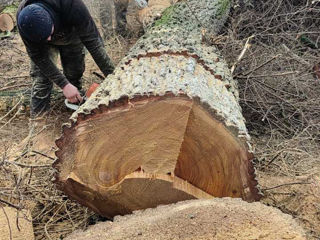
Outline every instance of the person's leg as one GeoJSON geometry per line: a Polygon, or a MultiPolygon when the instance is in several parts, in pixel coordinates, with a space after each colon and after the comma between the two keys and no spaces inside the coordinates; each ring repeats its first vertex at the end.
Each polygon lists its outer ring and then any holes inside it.
{"type": "MultiPolygon", "coordinates": [[[[37,67],[33,61],[31,61],[31,65],[30,74],[32,80],[31,97],[30,112],[32,120],[33,119],[41,116],[48,112],[50,107],[50,100],[51,92],[53,87],[53,83],[42,74],[39,68],[37,67]]],[[[49,56],[52,62],[56,63],[58,51],[53,47],[49,49],[49,56]]]]}
{"type": "MultiPolygon", "coordinates": [[[[31,95],[30,112],[29,133],[27,137],[20,143],[16,150],[18,155],[26,151],[30,152],[33,151],[37,151],[43,153],[48,154],[51,147],[46,142],[51,141],[50,143],[54,143],[50,134],[47,130],[48,128],[47,119],[50,106],[50,97],[53,86],[53,83],[43,75],[38,67],[31,61],[30,75],[32,82],[31,95]]],[[[49,56],[52,62],[56,63],[58,53],[58,49],[51,47],[49,50],[49,56]]]]}
{"type": "Polygon", "coordinates": [[[61,63],[62,63],[63,71],[64,74],[71,84],[78,88],[79,92],[82,88],[82,84],[81,80],[83,73],[85,69],[85,52],[84,47],[82,43],[74,43],[65,46],[61,46],[59,47],[60,51],[61,63]]]}

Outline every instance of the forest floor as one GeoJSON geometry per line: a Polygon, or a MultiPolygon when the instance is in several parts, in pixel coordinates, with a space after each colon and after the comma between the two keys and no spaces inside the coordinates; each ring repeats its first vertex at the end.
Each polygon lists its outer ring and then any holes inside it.
{"type": "MultiPolygon", "coordinates": [[[[320,81],[313,69],[320,59],[319,49],[314,49],[301,43],[298,30],[287,31],[285,36],[280,35],[284,32],[275,32],[279,26],[284,29],[284,25],[272,25],[272,21],[279,21],[275,15],[265,14],[273,12],[269,9],[263,16],[270,21],[267,29],[253,29],[253,23],[257,28],[262,13],[255,10],[255,14],[239,15],[245,17],[231,19],[227,26],[229,30],[223,33],[223,41],[211,40],[220,48],[230,67],[237,63],[233,76],[239,81],[240,102],[248,127],[256,157],[255,162],[259,184],[264,196],[261,202],[279,209],[283,212],[291,215],[306,231],[309,239],[320,239],[320,104],[320,81]],[[245,48],[245,56],[238,62],[237,58],[245,48]],[[254,37],[252,31],[256,31],[254,37]]],[[[26,94],[31,84],[29,73],[29,59],[19,35],[15,35],[11,38],[0,40],[0,99],[9,96],[11,92],[22,92],[12,102],[0,103],[0,202],[0,206],[6,206],[5,202],[16,208],[28,208],[31,212],[32,222],[36,239],[59,239],[78,229],[84,229],[97,222],[106,220],[87,209],[70,200],[57,190],[52,182],[54,171],[51,167],[53,160],[55,145],[53,139],[59,137],[62,123],[66,122],[72,113],[64,107],[62,95],[55,100],[47,122],[48,127],[45,131],[47,135],[43,138],[49,148],[47,152],[34,152],[26,154],[21,145],[29,134],[29,122],[28,109],[13,108],[26,94]]],[[[114,36],[107,41],[106,48],[114,63],[119,63],[135,40],[114,36]]],[[[84,75],[85,88],[93,82],[101,82],[94,72],[100,73],[88,53],[86,59],[86,71],[84,75]]],[[[320,33],[312,28],[315,24],[310,27],[306,37],[316,40],[320,33]]],[[[297,12],[295,7],[287,11],[290,20],[290,12],[297,12]]],[[[279,19],[283,15],[279,11],[279,19]]],[[[305,8],[298,6],[300,10],[305,8]]]]}

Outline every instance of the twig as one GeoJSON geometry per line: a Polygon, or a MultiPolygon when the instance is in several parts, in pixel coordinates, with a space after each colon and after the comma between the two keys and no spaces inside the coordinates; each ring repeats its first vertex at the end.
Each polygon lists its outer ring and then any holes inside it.
{"type": "Polygon", "coordinates": [[[11,114],[20,104],[22,101],[23,97],[21,97],[17,104],[7,113],[2,117],[0,118],[0,122],[1,121],[11,114]]]}
{"type": "Polygon", "coordinates": [[[257,78],[272,77],[284,76],[288,75],[297,74],[301,73],[298,71],[290,71],[292,72],[288,72],[278,73],[273,74],[257,75],[251,76],[237,75],[236,78],[244,79],[251,78],[257,78]]]}
{"type": "Polygon", "coordinates": [[[50,240],[52,240],[52,239],[49,234],[47,230],[47,227],[48,225],[60,210],[64,205],[64,204],[63,202],[60,206],[55,212],[52,216],[46,223],[44,227],[45,232],[47,236],[50,240]]]}
{"type": "Polygon", "coordinates": [[[43,153],[33,150],[31,152],[42,156],[47,158],[51,160],[55,160],[55,158],[49,156],[43,153]]]}
{"type": "Polygon", "coordinates": [[[285,150],[283,149],[279,151],[266,165],[266,167],[267,167],[277,159],[280,154],[285,150]]]}
{"type": "Polygon", "coordinates": [[[248,38],[243,49],[238,57],[236,62],[233,65],[231,69],[231,73],[232,75],[234,71],[236,67],[236,66],[241,60],[243,57],[245,53],[250,47],[251,45],[249,44],[250,40],[255,36],[253,35],[249,37],[248,38]]]}
{"type": "Polygon", "coordinates": [[[307,184],[312,184],[308,182],[292,182],[294,183],[289,183],[283,184],[268,188],[262,189],[262,191],[266,191],[278,188],[285,186],[297,185],[302,184],[300,185],[307,184]]]}
{"type": "Polygon", "coordinates": [[[73,231],[76,227],[74,222],[72,218],[70,212],[69,214],[68,208],[66,202],[67,204],[67,200],[65,203],[65,207],[64,205],[67,214],[69,217],[69,219],[72,225],[73,229],[72,229],[73,231]]]}
{"type": "Polygon", "coordinates": [[[23,209],[19,206],[13,204],[9,202],[2,199],[0,199],[0,203],[1,202],[5,204],[18,210],[19,210],[23,209]]]}
{"type": "Polygon", "coordinates": [[[26,155],[28,152],[26,149],[25,151],[20,154],[20,156],[14,159],[13,162],[17,161],[26,155]]]}
{"type": "Polygon", "coordinates": [[[265,113],[261,120],[263,123],[265,121],[268,115],[273,108],[273,106],[271,106],[265,113]]]}
{"type": "Polygon", "coordinates": [[[4,208],[4,207],[1,206],[2,209],[7,221],[9,230],[9,234],[10,240],[12,240],[12,231],[9,219],[7,214],[4,208]]]}
{"type": "Polygon", "coordinates": [[[286,51],[286,53],[291,55],[294,59],[303,64],[307,66],[308,67],[311,65],[306,61],[294,53],[284,44],[282,44],[282,48],[286,51]]]}
{"type": "Polygon", "coordinates": [[[94,71],[93,74],[98,77],[102,80],[106,79],[104,78],[106,77],[104,77],[100,74],[99,73],[94,71]]]}
{"type": "MultiPolygon", "coordinates": [[[[14,88],[24,87],[28,87],[31,85],[29,84],[17,84],[19,85],[14,85],[1,88],[0,87],[0,91],[2,91],[14,88]]],[[[18,76],[15,78],[22,77],[26,77],[24,76],[18,76]]],[[[10,78],[6,78],[8,79],[12,79],[14,77],[10,78]]]]}
{"type": "MultiPolygon", "coordinates": [[[[261,64],[255,68],[246,73],[242,74],[242,76],[246,76],[254,72],[262,67],[266,65],[280,56],[282,55],[280,54],[279,54],[275,56],[265,62],[261,64]]],[[[234,76],[236,77],[239,75],[234,76]]]]}
{"type": "Polygon", "coordinates": [[[52,167],[52,165],[51,164],[45,165],[31,165],[20,163],[15,162],[6,160],[5,160],[2,162],[9,164],[15,165],[23,168],[45,168],[52,167]]]}
{"type": "MultiPolygon", "coordinates": [[[[4,128],[6,126],[14,120],[12,119],[16,119],[15,118],[21,111],[21,109],[18,109],[18,112],[17,110],[13,117],[8,120],[5,124],[0,127],[0,130],[4,128]]],[[[20,101],[22,99],[21,97],[20,101]]]]}
{"type": "Polygon", "coordinates": [[[21,231],[19,224],[19,211],[17,211],[16,222],[16,226],[19,232],[20,231],[21,231]]]}

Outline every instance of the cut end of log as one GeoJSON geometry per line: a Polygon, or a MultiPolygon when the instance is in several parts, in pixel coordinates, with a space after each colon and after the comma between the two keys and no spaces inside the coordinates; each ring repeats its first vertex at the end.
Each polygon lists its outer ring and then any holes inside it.
{"type": "Polygon", "coordinates": [[[77,200],[104,216],[111,217],[120,214],[126,214],[139,209],[143,209],[194,198],[227,197],[240,197],[248,201],[258,200],[260,196],[256,187],[257,183],[255,179],[253,166],[251,162],[252,158],[245,145],[224,126],[204,109],[199,102],[191,99],[184,95],[174,96],[170,93],[163,96],[141,96],[130,100],[124,98],[106,107],[102,106],[89,115],[80,115],[77,121],[69,128],[65,128],[63,137],[56,142],[60,150],[56,153],[58,158],[54,166],[58,169],[57,182],[61,189],[72,198],[77,200]]]}
{"type": "Polygon", "coordinates": [[[12,18],[10,14],[5,13],[1,13],[3,14],[0,14],[0,30],[3,31],[9,31],[9,32],[13,30],[15,26],[15,22],[13,18],[12,18]]]}

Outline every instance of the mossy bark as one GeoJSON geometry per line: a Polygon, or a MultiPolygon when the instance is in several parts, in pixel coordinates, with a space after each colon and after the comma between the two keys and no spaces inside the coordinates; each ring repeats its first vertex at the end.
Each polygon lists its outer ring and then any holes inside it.
{"type": "Polygon", "coordinates": [[[17,4],[21,1],[7,0],[0,0],[0,12],[5,8],[10,5],[17,4]]]}

